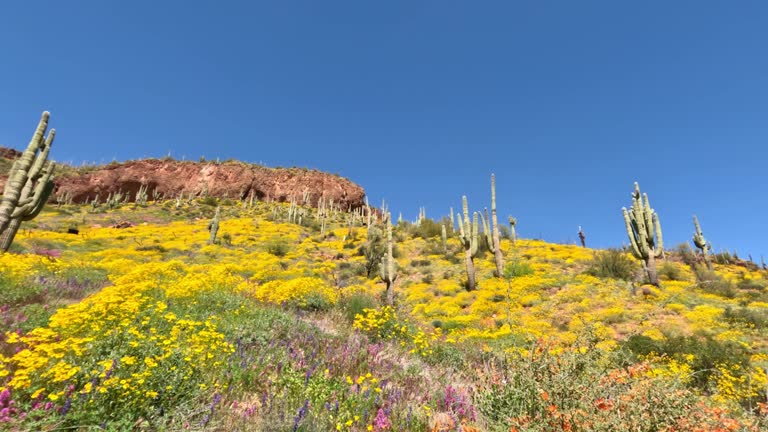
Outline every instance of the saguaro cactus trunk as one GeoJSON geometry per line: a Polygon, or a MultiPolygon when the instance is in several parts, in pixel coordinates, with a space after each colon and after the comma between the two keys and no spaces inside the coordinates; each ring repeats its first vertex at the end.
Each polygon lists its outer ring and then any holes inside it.
{"type": "Polygon", "coordinates": [[[382,260],[379,266],[379,276],[382,281],[386,283],[386,289],[384,298],[386,305],[390,306],[394,305],[394,283],[397,278],[396,267],[396,263],[393,256],[393,247],[392,232],[391,215],[387,213],[386,217],[387,221],[387,239],[386,243],[387,251],[382,260]]]}
{"type": "Polygon", "coordinates": [[[475,270],[473,260],[478,251],[478,219],[477,212],[473,213],[473,221],[469,219],[467,198],[463,195],[462,199],[463,213],[463,221],[459,220],[459,226],[460,230],[459,234],[460,240],[465,250],[465,260],[467,272],[467,289],[471,291],[476,288],[475,270]]]}
{"type": "Polygon", "coordinates": [[[500,235],[499,231],[496,204],[495,175],[491,174],[491,204],[492,212],[491,210],[492,226],[492,243],[492,250],[495,256],[496,274],[497,277],[503,277],[503,268],[504,264],[503,260],[503,256],[500,245],[500,235]]]}
{"type": "Polygon", "coordinates": [[[15,161],[10,171],[9,176],[0,205],[0,253],[8,250],[22,222],[31,220],[39,214],[53,191],[54,185],[51,179],[55,165],[47,160],[55,135],[55,130],[51,129],[46,138],[45,133],[48,125],[49,113],[44,112],[29,144],[20,158],[15,161]]]}

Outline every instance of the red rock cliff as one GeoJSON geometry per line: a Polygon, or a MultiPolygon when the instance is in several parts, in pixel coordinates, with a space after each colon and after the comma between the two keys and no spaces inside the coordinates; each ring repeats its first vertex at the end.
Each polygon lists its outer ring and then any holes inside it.
{"type": "MultiPolygon", "coordinates": [[[[201,193],[207,190],[208,196],[227,197],[236,199],[248,197],[252,191],[259,200],[286,201],[294,197],[301,202],[304,191],[309,191],[314,206],[321,197],[339,204],[343,209],[363,206],[365,193],[362,187],[344,178],[318,171],[295,168],[270,168],[238,162],[212,163],[183,162],[171,160],[148,159],[107,165],[83,172],[57,175],[54,180],[57,186],[56,194],[69,193],[75,203],[85,203],[98,194],[104,201],[109,193],[118,191],[127,192],[132,200],[142,183],[148,186],[148,195],[151,201],[154,190],[168,198],[176,197],[180,193],[201,193]]],[[[0,173],[0,188],[4,185],[7,173],[0,173]]]]}

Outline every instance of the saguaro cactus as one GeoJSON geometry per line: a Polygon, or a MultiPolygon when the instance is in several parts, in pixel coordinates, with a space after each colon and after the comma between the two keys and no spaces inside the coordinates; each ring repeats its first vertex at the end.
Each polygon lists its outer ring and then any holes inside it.
{"type": "Polygon", "coordinates": [[[394,283],[397,278],[396,267],[397,265],[393,255],[392,226],[391,221],[391,214],[386,214],[387,224],[387,237],[386,244],[387,250],[379,265],[379,276],[382,281],[386,283],[385,300],[386,305],[394,305],[394,283]]]}
{"type": "Polygon", "coordinates": [[[508,220],[510,227],[510,240],[512,244],[515,244],[516,240],[516,231],[515,229],[517,221],[515,217],[510,216],[509,215],[508,220]]]}
{"type": "Polygon", "coordinates": [[[693,237],[693,241],[696,247],[700,250],[703,257],[706,265],[708,269],[712,270],[712,265],[709,259],[709,252],[711,249],[711,245],[704,237],[700,227],[699,222],[696,215],[694,215],[693,219],[695,230],[693,237]]]}
{"type": "Polygon", "coordinates": [[[447,252],[447,233],[446,229],[445,224],[441,224],[441,236],[443,249],[443,253],[446,254],[447,252]]]}
{"type": "Polygon", "coordinates": [[[473,213],[473,221],[469,219],[467,198],[463,195],[462,199],[463,213],[463,221],[459,220],[459,238],[465,250],[465,259],[468,279],[467,288],[470,291],[475,289],[476,285],[474,264],[473,260],[478,251],[478,219],[477,212],[473,213]]]}
{"type": "Polygon", "coordinates": [[[55,135],[55,130],[51,129],[45,138],[45,134],[50,114],[46,111],[42,115],[36,130],[28,146],[20,158],[13,162],[0,204],[0,253],[8,250],[22,222],[30,220],[37,216],[44,206],[54,188],[54,184],[51,179],[55,165],[51,162],[46,163],[55,135]]]}
{"type": "Polygon", "coordinates": [[[208,244],[215,244],[220,221],[220,207],[217,207],[215,214],[213,218],[208,225],[208,229],[210,232],[210,236],[208,244]]]}
{"type": "Polygon", "coordinates": [[[633,203],[629,212],[625,207],[622,210],[629,239],[631,243],[633,255],[638,259],[642,260],[650,283],[654,285],[659,285],[655,262],[656,258],[663,257],[663,242],[661,226],[657,215],[650,205],[647,194],[640,194],[639,184],[635,181],[635,190],[632,196],[633,203]]]}
{"type": "Polygon", "coordinates": [[[491,214],[492,232],[486,232],[489,246],[495,257],[496,273],[496,277],[503,277],[503,256],[500,245],[500,236],[498,224],[496,205],[495,175],[491,173],[491,214]]]}
{"type": "Polygon", "coordinates": [[[581,246],[585,248],[586,246],[585,240],[586,238],[584,231],[583,231],[581,226],[579,226],[578,229],[578,235],[581,245],[581,246]]]}

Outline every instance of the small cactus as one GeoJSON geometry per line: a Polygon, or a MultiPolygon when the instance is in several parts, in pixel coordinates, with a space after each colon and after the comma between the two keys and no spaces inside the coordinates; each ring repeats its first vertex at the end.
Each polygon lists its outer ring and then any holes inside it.
{"type": "Polygon", "coordinates": [[[515,217],[509,216],[508,218],[508,222],[510,226],[510,240],[512,244],[515,244],[516,240],[516,226],[517,220],[515,217]]]}
{"type": "Polygon", "coordinates": [[[217,207],[215,214],[213,218],[209,223],[207,228],[210,232],[210,236],[209,239],[208,244],[215,244],[220,222],[220,207],[217,207]]]}
{"type": "Polygon", "coordinates": [[[712,265],[709,256],[709,252],[711,249],[711,244],[707,241],[702,232],[700,226],[699,222],[696,215],[694,215],[693,219],[695,230],[693,237],[693,241],[695,246],[699,249],[704,259],[705,263],[710,270],[712,269],[712,265]]]}
{"type": "Polygon", "coordinates": [[[147,194],[148,186],[143,184],[141,185],[140,185],[139,189],[136,193],[135,198],[135,203],[139,205],[146,205],[148,196],[147,194]]]}
{"type": "Polygon", "coordinates": [[[443,250],[443,254],[447,253],[447,234],[445,224],[441,224],[441,235],[443,250]]]}

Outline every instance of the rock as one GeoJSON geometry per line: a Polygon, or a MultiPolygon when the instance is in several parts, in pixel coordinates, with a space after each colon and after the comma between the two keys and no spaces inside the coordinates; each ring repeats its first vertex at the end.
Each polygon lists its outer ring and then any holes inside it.
{"type": "MultiPolygon", "coordinates": [[[[175,198],[179,193],[211,196],[219,198],[246,199],[252,192],[258,200],[284,202],[294,198],[301,203],[305,191],[309,192],[311,205],[316,206],[321,196],[345,209],[363,207],[365,192],[362,187],[342,177],[314,170],[295,168],[270,168],[236,161],[221,163],[147,159],[122,163],[114,163],[85,171],[55,177],[56,189],[52,196],[69,192],[74,203],[82,204],[89,202],[98,194],[103,202],[110,193],[121,191],[128,194],[129,201],[133,202],[140,185],[148,185],[147,195],[151,201],[156,191],[167,199],[175,198]]],[[[1,148],[0,156],[18,157],[19,153],[14,150],[1,148]]],[[[4,185],[7,173],[0,173],[0,188],[4,185]]]]}

